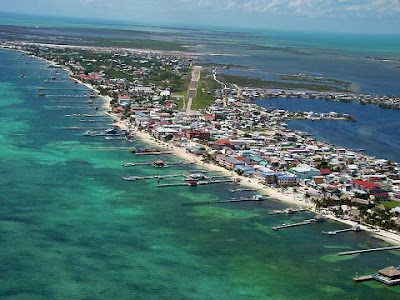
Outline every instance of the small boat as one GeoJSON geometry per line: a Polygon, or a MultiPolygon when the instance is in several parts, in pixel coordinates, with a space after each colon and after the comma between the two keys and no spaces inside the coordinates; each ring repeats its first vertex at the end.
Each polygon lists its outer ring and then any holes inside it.
{"type": "Polygon", "coordinates": [[[104,138],[107,140],[121,140],[126,138],[119,136],[117,136],[113,137],[115,136],[108,136],[104,138]]]}
{"type": "Polygon", "coordinates": [[[316,222],[323,222],[327,219],[322,215],[316,215],[314,219],[315,219],[316,222]]]}
{"type": "Polygon", "coordinates": [[[332,231],[326,231],[328,232],[324,231],[323,230],[322,234],[329,235],[336,235],[336,232],[332,231]]]}
{"type": "Polygon", "coordinates": [[[131,150],[131,152],[136,154],[149,153],[160,153],[161,151],[157,149],[151,148],[135,148],[131,150]]]}
{"type": "Polygon", "coordinates": [[[183,180],[191,182],[194,181],[198,181],[207,179],[207,176],[203,175],[205,174],[194,173],[196,174],[191,174],[187,176],[185,176],[187,177],[183,180]]]}
{"type": "Polygon", "coordinates": [[[294,213],[294,209],[292,208],[287,208],[285,211],[286,214],[293,214],[294,213]]]}
{"type": "Polygon", "coordinates": [[[92,136],[96,135],[96,132],[91,131],[87,131],[82,135],[87,136],[92,136]]]}
{"type": "Polygon", "coordinates": [[[118,131],[114,128],[109,128],[111,129],[107,129],[104,131],[106,135],[114,135],[118,134],[118,131]]]}

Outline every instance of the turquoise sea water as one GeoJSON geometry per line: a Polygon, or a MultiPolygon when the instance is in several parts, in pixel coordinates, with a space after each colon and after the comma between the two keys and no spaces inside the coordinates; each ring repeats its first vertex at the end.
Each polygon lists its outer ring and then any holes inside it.
{"type": "MultiPolygon", "coordinates": [[[[389,288],[375,282],[356,284],[351,281],[355,273],[368,274],[388,265],[400,265],[400,252],[375,253],[368,255],[340,258],[334,254],[340,251],[376,246],[386,244],[363,233],[348,233],[332,237],[320,235],[321,230],[341,229],[346,226],[329,222],[274,232],[270,226],[310,218],[309,214],[291,216],[267,216],[270,209],[284,208],[284,204],[271,200],[260,205],[252,203],[205,206],[182,206],[183,203],[231,198],[230,186],[209,186],[194,188],[175,188],[157,189],[154,182],[124,182],[120,176],[131,175],[189,172],[183,168],[172,168],[161,170],[143,167],[129,169],[120,167],[121,162],[147,161],[151,158],[135,157],[124,147],[141,146],[140,142],[108,141],[101,138],[84,138],[80,132],[60,129],[71,126],[94,126],[80,123],[78,118],[65,118],[66,113],[94,113],[83,95],[88,91],[76,85],[62,72],[52,84],[43,82],[55,73],[45,63],[15,52],[0,51],[0,248],[0,299],[338,299],[399,299],[400,287],[389,288]],[[47,97],[39,98],[37,90],[39,86],[47,88],[47,97]],[[78,101],[78,103],[57,103],[53,101],[78,101]],[[55,109],[61,105],[70,106],[70,109],[55,109]]],[[[234,197],[248,197],[252,195],[243,193],[234,197]]],[[[96,106],[100,104],[101,99],[95,99],[96,106]]]]}

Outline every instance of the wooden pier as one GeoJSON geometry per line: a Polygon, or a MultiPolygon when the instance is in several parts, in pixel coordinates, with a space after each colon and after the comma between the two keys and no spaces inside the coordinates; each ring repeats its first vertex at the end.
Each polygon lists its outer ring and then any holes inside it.
{"type": "Polygon", "coordinates": [[[76,114],[66,114],[65,117],[72,118],[80,117],[95,118],[108,118],[108,116],[106,115],[99,115],[95,114],[97,115],[89,114],[80,114],[74,113],[76,114]]]}
{"type": "MultiPolygon", "coordinates": [[[[147,162],[145,163],[121,163],[121,166],[126,167],[143,166],[154,166],[154,162],[147,162]]],[[[170,166],[188,165],[191,165],[195,163],[174,162],[164,162],[165,165],[169,167],[170,166]]]]}
{"type": "Polygon", "coordinates": [[[352,228],[342,229],[343,230],[329,231],[322,231],[322,234],[329,235],[335,235],[339,233],[343,233],[352,231],[355,232],[360,232],[361,230],[360,226],[353,226],[352,228]]]}
{"type": "Polygon", "coordinates": [[[274,215],[287,214],[289,214],[287,215],[296,213],[300,212],[304,212],[308,210],[302,208],[298,209],[287,208],[289,209],[281,210],[277,210],[270,212],[269,211],[269,215],[274,215]]]}
{"type": "Polygon", "coordinates": [[[297,223],[289,224],[283,224],[279,226],[272,227],[273,230],[279,230],[287,228],[295,227],[299,226],[308,225],[312,223],[313,219],[309,219],[311,220],[305,220],[301,222],[297,223]]]}
{"type": "Polygon", "coordinates": [[[238,192],[255,192],[259,190],[260,189],[244,188],[240,188],[238,189],[232,189],[229,191],[233,193],[238,192]]]}
{"type": "Polygon", "coordinates": [[[170,151],[159,151],[155,152],[146,152],[138,153],[134,153],[134,155],[142,155],[140,156],[149,155],[157,155],[172,154],[172,152],[170,151]]]}
{"type": "Polygon", "coordinates": [[[350,255],[366,253],[383,251],[396,250],[400,250],[400,245],[396,246],[395,246],[376,248],[366,249],[350,251],[341,252],[337,253],[337,255],[342,256],[346,255],[350,255]]]}
{"type": "Polygon", "coordinates": [[[230,183],[234,183],[232,182],[234,181],[226,179],[228,180],[218,180],[202,181],[188,182],[178,183],[160,184],[156,186],[158,187],[169,187],[188,186],[194,186],[209,185],[213,184],[230,183]]]}
{"type": "Polygon", "coordinates": [[[91,119],[89,120],[80,120],[80,122],[85,123],[85,122],[92,123],[101,123],[108,122],[109,124],[110,120],[97,120],[91,119]]]}
{"type": "Polygon", "coordinates": [[[184,203],[180,205],[185,206],[189,206],[206,205],[221,204],[232,203],[251,202],[261,202],[266,200],[264,199],[257,199],[253,198],[255,199],[234,199],[226,200],[210,201],[198,202],[184,203]]]}
{"type": "Polygon", "coordinates": [[[136,176],[122,177],[123,180],[128,181],[137,181],[141,180],[158,179],[162,179],[171,178],[182,177],[186,175],[184,174],[170,174],[168,175],[162,175],[144,176],[136,176]]]}

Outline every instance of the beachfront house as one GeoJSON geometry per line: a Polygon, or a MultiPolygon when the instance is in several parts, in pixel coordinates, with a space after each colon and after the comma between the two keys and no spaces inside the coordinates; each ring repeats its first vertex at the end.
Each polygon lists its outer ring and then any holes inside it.
{"type": "Polygon", "coordinates": [[[235,169],[236,166],[241,165],[245,165],[245,162],[239,160],[235,158],[222,155],[218,155],[216,158],[217,163],[221,166],[225,167],[226,169],[231,170],[235,169]]]}
{"type": "Polygon", "coordinates": [[[280,174],[276,176],[277,184],[281,187],[297,186],[299,183],[299,179],[296,175],[289,173],[283,173],[285,174],[280,174]]]}
{"type": "Polygon", "coordinates": [[[305,164],[301,164],[297,166],[290,169],[290,172],[297,176],[298,178],[302,180],[306,179],[310,179],[315,176],[319,176],[320,175],[320,171],[317,169],[305,164]]]}
{"type": "Polygon", "coordinates": [[[125,96],[121,95],[120,97],[119,95],[118,101],[120,106],[125,106],[129,105],[131,100],[129,96],[125,96]]]}
{"type": "Polygon", "coordinates": [[[153,135],[158,139],[165,141],[169,141],[177,137],[179,133],[176,129],[168,127],[160,126],[153,131],[153,135]]]}
{"type": "Polygon", "coordinates": [[[266,184],[274,184],[277,182],[276,177],[276,173],[274,172],[256,172],[254,175],[255,178],[258,179],[261,183],[266,184]]]}
{"type": "Polygon", "coordinates": [[[186,130],[185,133],[185,137],[190,140],[195,138],[201,140],[209,140],[211,136],[210,132],[205,130],[186,130]]]}
{"type": "Polygon", "coordinates": [[[375,199],[381,201],[387,201],[389,197],[389,193],[386,190],[382,189],[380,185],[374,182],[361,180],[353,180],[351,181],[354,187],[358,190],[363,191],[367,193],[375,199]]]}

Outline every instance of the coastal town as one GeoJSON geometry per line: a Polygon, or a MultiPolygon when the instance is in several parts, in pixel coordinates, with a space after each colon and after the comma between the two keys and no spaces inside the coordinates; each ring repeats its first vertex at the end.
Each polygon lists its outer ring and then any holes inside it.
{"type": "MultiPolygon", "coordinates": [[[[383,103],[389,107],[399,108],[399,97],[376,98],[344,94],[307,91],[294,91],[253,88],[223,82],[215,70],[197,64],[196,58],[186,53],[178,52],[151,51],[104,48],[67,47],[32,44],[5,43],[4,48],[22,51],[28,54],[51,62],[50,68],[65,68],[73,79],[90,87],[94,92],[88,96],[90,104],[99,95],[107,100],[107,110],[115,122],[116,129],[106,133],[112,135],[124,130],[127,138],[140,138],[182,158],[213,170],[222,171],[233,180],[274,198],[289,202],[293,205],[305,207],[325,216],[349,224],[360,224],[364,229],[398,242],[400,227],[400,169],[397,162],[368,156],[360,149],[349,150],[316,140],[309,133],[290,130],[285,121],[299,119],[319,121],[325,119],[336,120],[340,122],[357,122],[352,115],[333,112],[320,113],[308,112],[294,112],[272,108],[263,108],[253,103],[254,99],[273,97],[297,97],[320,98],[338,101],[363,101],[367,103],[383,103]]],[[[45,91],[38,90],[40,97],[46,97],[45,91]]]]}

